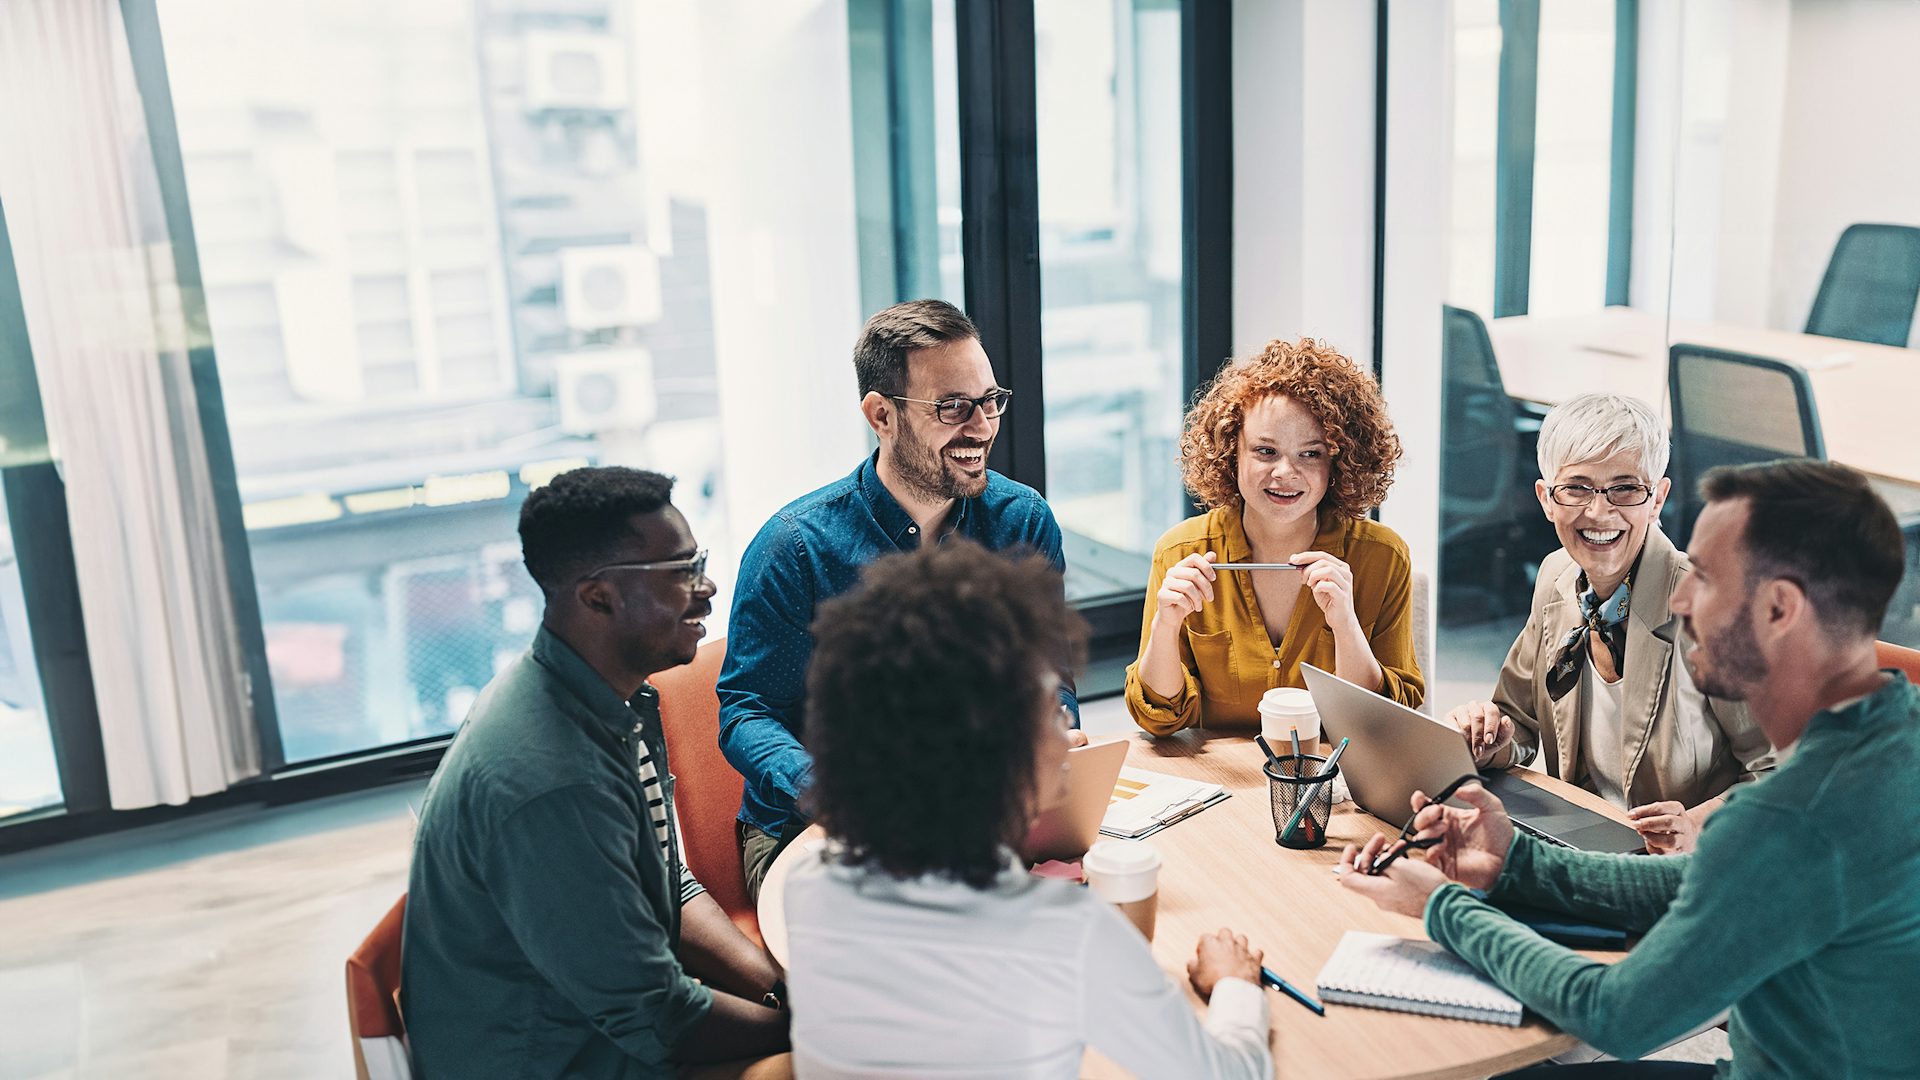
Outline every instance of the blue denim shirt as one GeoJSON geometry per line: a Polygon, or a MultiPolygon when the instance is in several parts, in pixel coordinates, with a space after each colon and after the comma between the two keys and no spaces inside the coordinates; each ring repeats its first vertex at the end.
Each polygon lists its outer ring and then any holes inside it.
{"type": "MultiPolygon", "coordinates": [[[[745,781],[740,820],[776,836],[797,816],[793,802],[810,781],[811,757],[802,744],[806,671],[814,647],[810,628],[817,605],[852,588],[863,566],[886,554],[917,549],[920,537],[914,521],[885,488],[876,472],[877,451],[845,478],[791,502],[764,525],[745,552],[736,583],[725,662],[718,683],[720,748],[745,781]]],[[[1040,553],[1064,572],[1061,533],[1048,504],[1035,490],[989,470],[987,486],[980,496],[959,501],[951,535],[963,536],[993,550],[1016,550],[1040,553]]],[[[1065,672],[1060,697],[1078,724],[1077,699],[1065,672]]]]}

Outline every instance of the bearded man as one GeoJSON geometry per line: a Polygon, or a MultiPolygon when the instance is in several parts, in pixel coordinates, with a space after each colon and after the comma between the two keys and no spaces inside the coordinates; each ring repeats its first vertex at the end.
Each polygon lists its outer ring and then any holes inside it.
{"type": "MultiPolygon", "coordinates": [[[[1039,493],[985,467],[1012,393],[999,386],[974,324],[952,304],[926,298],[889,307],[868,319],[853,352],[862,413],[880,446],[848,476],[789,503],[761,528],[743,556],[735,589],[725,664],[719,679],[720,748],[746,782],[737,824],[748,887],[754,897],[780,846],[807,824],[795,803],[810,781],[812,759],[802,742],[806,672],[815,646],[811,626],[817,605],[853,588],[865,566],[881,556],[960,536],[996,551],[1040,554],[1064,572],[1061,533],[1050,507],[1039,493]]],[[[1062,672],[1061,704],[1077,729],[1077,704],[1069,673],[1062,672]]]]}

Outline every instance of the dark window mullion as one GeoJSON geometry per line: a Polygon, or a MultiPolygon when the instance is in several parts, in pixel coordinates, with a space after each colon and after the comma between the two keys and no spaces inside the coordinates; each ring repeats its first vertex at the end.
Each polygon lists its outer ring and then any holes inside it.
{"type": "Polygon", "coordinates": [[[1035,32],[1032,5],[991,0],[955,0],[962,222],[961,229],[966,305],[1001,383],[1016,394],[991,454],[991,467],[1044,493],[1046,488],[1044,435],[1035,88],[1035,32]]]}
{"type": "Polygon", "coordinates": [[[24,452],[29,460],[3,466],[7,518],[10,522],[28,625],[7,630],[30,636],[65,809],[69,813],[107,809],[109,802],[104,753],[80,602],[64,487],[54,462],[44,457],[46,448],[44,415],[4,209],[0,207],[0,373],[0,413],[8,422],[4,431],[10,452],[24,452]]]}
{"type": "MultiPolygon", "coordinates": [[[[1233,139],[1230,5],[1189,0],[1181,6],[1183,290],[1184,339],[1182,407],[1233,358],[1233,139]]],[[[1190,502],[1193,513],[1206,508],[1190,502]]]]}
{"type": "Polygon", "coordinates": [[[1184,401],[1230,361],[1233,344],[1233,133],[1231,47],[1231,4],[1188,0],[1181,8],[1182,147],[1184,352],[1184,401]]]}

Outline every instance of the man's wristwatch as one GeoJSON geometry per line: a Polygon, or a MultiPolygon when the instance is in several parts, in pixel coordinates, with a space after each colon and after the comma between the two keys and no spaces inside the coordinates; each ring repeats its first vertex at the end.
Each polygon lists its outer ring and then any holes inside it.
{"type": "Polygon", "coordinates": [[[784,1010],[787,996],[787,989],[783,978],[776,981],[773,985],[761,998],[761,1005],[776,1010],[784,1010]]]}

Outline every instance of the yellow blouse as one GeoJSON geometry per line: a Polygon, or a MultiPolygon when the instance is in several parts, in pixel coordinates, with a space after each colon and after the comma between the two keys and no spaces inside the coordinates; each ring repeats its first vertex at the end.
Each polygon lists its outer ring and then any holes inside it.
{"type": "MultiPolygon", "coordinates": [[[[1159,735],[1194,726],[1209,728],[1257,728],[1257,704],[1266,690],[1280,686],[1305,687],[1299,667],[1304,662],[1332,672],[1335,666],[1335,642],[1322,611],[1303,587],[1280,645],[1269,640],[1248,573],[1223,573],[1215,581],[1215,599],[1185,620],[1178,645],[1185,683],[1173,698],[1162,698],[1140,680],[1138,659],[1127,670],[1125,693],[1130,715],[1148,732],[1159,735]]],[[[1411,565],[1406,544],[1394,531],[1376,522],[1337,517],[1323,525],[1314,546],[1346,561],[1353,570],[1355,612],[1385,677],[1380,693],[1415,708],[1424,698],[1424,680],[1414,660],[1411,611],[1411,565]]],[[[1148,584],[1141,639],[1143,650],[1156,607],[1154,596],[1168,567],[1192,553],[1215,551],[1220,561],[1252,561],[1239,506],[1218,508],[1175,525],[1157,543],[1148,584]]]]}

